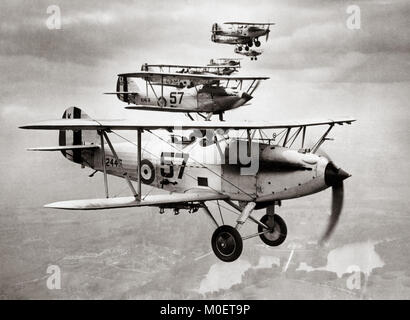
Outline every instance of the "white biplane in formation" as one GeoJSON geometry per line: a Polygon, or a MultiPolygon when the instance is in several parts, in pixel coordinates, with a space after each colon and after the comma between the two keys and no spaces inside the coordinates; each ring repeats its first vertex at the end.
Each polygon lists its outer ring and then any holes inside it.
{"type": "Polygon", "coordinates": [[[241,254],[243,247],[243,240],[258,236],[268,246],[277,246],[283,243],[287,234],[287,228],[283,219],[275,213],[275,206],[280,204],[282,200],[297,198],[313,194],[331,187],[333,191],[330,221],[322,240],[327,240],[339,219],[343,202],[343,180],[350,176],[327,157],[318,153],[319,148],[335,125],[351,124],[355,120],[351,118],[302,122],[268,123],[193,121],[179,122],[176,127],[171,122],[118,120],[92,120],[79,108],[73,106],[64,112],[62,119],[52,120],[22,126],[23,129],[59,130],[59,145],[54,147],[36,148],[30,149],[41,151],[60,151],[69,160],[102,173],[104,177],[105,198],[64,201],[47,204],[48,208],[75,210],[97,210],[136,207],[158,207],[161,213],[166,209],[173,209],[176,214],[183,209],[195,212],[202,208],[216,226],[211,239],[212,250],[219,259],[228,262],[236,260],[241,254]],[[221,222],[210,211],[207,205],[209,201],[224,202],[238,215],[235,226],[225,225],[221,210],[221,222]],[[107,174],[124,178],[132,194],[128,197],[109,197],[107,174]],[[192,130],[194,138],[188,145],[169,142],[160,137],[157,130],[192,130]],[[112,143],[109,137],[122,130],[137,131],[136,142],[130,140],[120,143],[112,143]],[[313,146],[306,146],[305,139],[308,128],[325,126],[325,131],[313,146]],[[257,232],[244,236],[239,233],[241,227],[249,220],[257,225],[257,232]],[[142,134],[155,135],[162,143],[151,143],[145,149],[142,145],[142,134]],[[167,194],[142,194],[142,184],[167,191],[167,194]],[[253,214],[255,210],[265,208],[267,213],[259,221],[253,214]],[[245,139],[231,134],[240,132],[245,133],[245,139]],[[275,135],[267,135],[269,130],[274,131],[275,135]],[[131,182],[136,181],[137,189],[131,182]]]}
{"type": "Polygon", "coordinates": [[[259,37],[266,36],[266,42],[268,39],[271,25],[274,25],[274,23],[258,23],[236,22],[226,22],[222,25],[215,23],[212,26],[212,33],[211,40],[216,43],[236,45],[235,53],[241,53],[244,45],[245,51],[249,51],[252,46],[260,47],[261,43],[259,40],[259,37]],[[228,25],[227,28],[223,25],[228,25]]]}
{"type": "MultiPolygon", "coordinates": [[[[220,120],[223,120],[223,115],[225,111],[235,109],[244,105],[254,97],[252,95],[259,85],[261,80],[270,79],[266,77],[244,76],[217,75],[202,73],[198,74],[171,72],[164,72],[160,71],[144,71],[120,74],[118,76],[116,91],[106,93],[109,94],[115,94],[122,101],[132,105],[126,106],[125,109],[156,111],[161,111],[185,113],[193,120],[191,113],[196,113],[208,121],[213,115],[219,115],[220,120]],[[138,79],[142,82],[143,87],[137,83],[138,79]]],[[[157,67],[166,68],[166,65],[156,65],[157,67]]]]}
{"type": "Polygon", "coordinates": [[[256,58],[264,52],[261,50],[255,50],[251,49],[248,51],[240,51],[239,48],[235,48],[234,51],[235,53],[249,57],[250,57],[251,60],[256,60],[258,59],[256,58]]]}
{"type": "Polygon", "coordinates": [[[211,59],[209,64],[207,65],[210,66],[224,66],[239,67],[237,68],[241,67],[240,62],[240,58],[219,58],[217,59],[211,59]]]}

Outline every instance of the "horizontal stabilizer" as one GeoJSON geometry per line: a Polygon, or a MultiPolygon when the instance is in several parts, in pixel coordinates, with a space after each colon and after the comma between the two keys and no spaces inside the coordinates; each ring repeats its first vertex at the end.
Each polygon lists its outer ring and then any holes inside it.
{"type": "Polygon", "coordinates": [[[98,210],[119,208],[132,207],[154,206],[157,207],[180,204],[190,202],[198,202],[207,201],[228,199],[228,196],[215,192],[206,191],[202,192],[197,192],[177,193],[154,195],[148,195],[138,202],[134,197],[120,197],[112,198],[90,199],[55,202],[45,205],[45,207],[50,208],[72,210],[98,210]]]}
{"type": "Polygon", "coordinates": [[[55,151],[72,150],[76,150],[81,149],[79,150],[92,149],[99,149],[99,146],[97,145],[70,145],[68,146],[59,146],[47,147],[29,148],[26,150],[31,151],[55,151]]]}

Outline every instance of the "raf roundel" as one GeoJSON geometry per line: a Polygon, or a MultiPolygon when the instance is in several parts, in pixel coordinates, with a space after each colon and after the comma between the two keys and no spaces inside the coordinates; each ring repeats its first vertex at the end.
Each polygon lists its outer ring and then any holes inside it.
{"type": "Polygon", "coordinates": [[[141,181],[145,184],[150,184],[154,181],[155,177],[155,169],[153,165],[149,160],[145,159],[141,161],[141,181]]]}

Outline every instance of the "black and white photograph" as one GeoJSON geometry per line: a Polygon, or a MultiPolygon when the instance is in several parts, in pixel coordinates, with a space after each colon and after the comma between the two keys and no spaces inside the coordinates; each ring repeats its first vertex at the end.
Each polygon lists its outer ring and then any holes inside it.
{"type": "Polygon", "coordinates": [[[275,1],[217,0],[128,1],[8,0],[0,2],[0,300],[159,300],[165,303],[155,314],[184,316],[214,314],[246,315],[253,300],[408,300],[410,296],[410,1],[401,0],[279,0],[275,1]],[[229,308],[189,309],[172,307],[172,301],[238,301],[229,308]]]}

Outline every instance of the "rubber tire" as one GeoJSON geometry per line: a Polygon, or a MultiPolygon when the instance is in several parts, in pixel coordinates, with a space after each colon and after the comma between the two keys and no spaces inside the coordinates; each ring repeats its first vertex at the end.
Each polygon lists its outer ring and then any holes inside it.
{"type": "Polygon", "coordinates": [[[239,233],[236,229],[231,226],[227,225],[222,225],[215,230],[212,236],[211,242],[213,251],[216,256],[221,260],[225,262],[232,262],[239,258],[242,252],[243,248],[243,241],[239,233]],[[233,241],[234,239],[235,247],[232,253],[228,255],[220,252],[217,247],[217,239],[224,233],[230,235],[233,241]]]}
{"type": "Polygon", "coordinates": [[[256,41],[255,44],[256,47],[260,47],[261,43],[260,41],[256,41]]]}
{"type": "Polygon", "coordinates": [[[238,47],[238,50],[241,51],[244,49],[242,47],[238,47]]]}
{"type": "MultiPolygon", "coordinates": [[[[279,226],[280,230],[280,236],[275,240],[268,239],[265,234],[261,234],[259,235],[262,241],[266,244],[270,246],[278,246],[282,244],[285,240],[287,235],[287,229],[285,221],[278,215],[274,214],[273,217],[274,222],[275,226],[279,226]]],[[[266,214],[259,220],[270,227],[272,226],[268,224],[269,219],[270,221],[270,216],[266,214]]],[[[262,232],[266,229],[259,225],[258,226],[258,232],[262,232]]]]}
{"type": "Polygon", "coordinates": [[[249,51],[249,47],[247,46],[245,46],[245,51],[249,51]]]}

